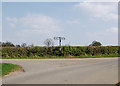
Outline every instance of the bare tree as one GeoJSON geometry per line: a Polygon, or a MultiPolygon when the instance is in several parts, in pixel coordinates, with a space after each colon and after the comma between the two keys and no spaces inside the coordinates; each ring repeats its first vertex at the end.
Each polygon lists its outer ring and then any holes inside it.
{"type": "Polygon", "coordinates": [[[53,46],[54,43],[52,39],[50,38],[49,38],[45,40],[44,43],[47,47],[53,46]]]}

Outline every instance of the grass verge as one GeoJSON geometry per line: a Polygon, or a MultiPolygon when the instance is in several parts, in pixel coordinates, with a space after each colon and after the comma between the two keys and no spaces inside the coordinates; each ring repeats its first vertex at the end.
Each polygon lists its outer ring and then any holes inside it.
{"type": "Polygon", "coordinates": [[[119,83],[114,86],[120,86],[120,81],[119,83]]]}
{"type": "Polygon", "coordinates": [[[119,57],[118,55],[97,55],[99,56],[95,55],[97,56],[52,56],[44,57],[38,56],[34,57],[36,56],[32,57],[2,57],[2,59],[55,59],[68,58],[106,58],[119,57]]]}
{"type": "Polygon", "coordinates": [[[14,64],[6,63],[0,63],[0,76],[2,76],[2,77],[9,74],[9,73],[17,71],[21,71],[22,69],[23,68],[19,66],[14,64]]]}

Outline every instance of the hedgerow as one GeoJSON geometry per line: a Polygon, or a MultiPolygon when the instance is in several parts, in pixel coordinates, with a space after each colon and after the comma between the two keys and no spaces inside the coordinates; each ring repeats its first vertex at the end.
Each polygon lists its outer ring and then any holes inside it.
{"type": "Polygon", "coordinates": [[[55,56],[60,56],[58,55],[65,56],[93,56],[100,55],[98,56],[103,55],[118,55],[118,54],[120,51],[118,47],[119,46],[95,46],[97,47],[93,46],[82,47],[80,46],[76,47],[72,46],[62,46],[61,49],[61,55],[60,52],[59,47],[3,47],[2,50],[2,57],[31,57],[38,56],[42,57],[55,56]]]}

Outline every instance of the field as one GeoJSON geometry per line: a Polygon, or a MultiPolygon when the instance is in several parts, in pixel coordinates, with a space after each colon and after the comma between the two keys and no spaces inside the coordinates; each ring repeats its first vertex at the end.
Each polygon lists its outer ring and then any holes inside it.
{"type": "Polygon", "coordinates": [[[0,76],[4,76],[12,72],[19,71],[23,69],[19,66],[14,64],[4,63],[0,63],[0,69],[3,69],[1,70],[0,71],[0,76]]]}

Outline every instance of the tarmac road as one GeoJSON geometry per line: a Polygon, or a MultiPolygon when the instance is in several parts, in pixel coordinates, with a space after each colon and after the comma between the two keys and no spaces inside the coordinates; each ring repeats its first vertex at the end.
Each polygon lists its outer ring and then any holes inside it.
{"type": "Polygon", "coordinates": [[[118,58],[86,58],[84,59],[9,59],[3,60],[3,63],[12,63],[17,64],[22,66],[24,70],[24,72],[19,72],[13,73],[3,78],[2,83],[5,84],[116,84],[118,81],[118,58]]]}

